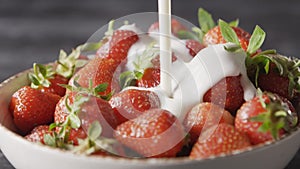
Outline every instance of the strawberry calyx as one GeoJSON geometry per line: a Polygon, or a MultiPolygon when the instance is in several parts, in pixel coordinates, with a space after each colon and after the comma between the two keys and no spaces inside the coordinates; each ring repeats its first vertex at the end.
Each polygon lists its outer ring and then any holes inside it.
{"type": "Polygon", "coordinates": [[[104,42],[100,41],[96,43],[87,43],[80,45],[74,49],[72,51],[69,55],[63,50],[60,50],[60,52],[58,60],[57,59],[56,73],[68,79],[72,77],[74,74],[77,68],[80,68],[84,66],[88,61],[89,60],[84,59],[80,59],[81,53],[84,52],[88,52],[95,51],[100,48],[103,44],[103,43],[104,42]]]}
{"type": "Polygon", "coordinates": [[[121,89],[125,88],[129,86],[135,86],[137,81],[138,80],[139,80],[143,77],[144,71],[148,68],[153,67],[153,65],[152,60],[159,55],[159,48],[155,46],[157,44],[153,43],[150,43],[150,44],[141,55],[138,55],[133,63],[134,67],[134,70],[132,71],[126,71],[120,74],[119,78],[121,89]]]}
{"type": "Polygon", "coordinates": [[[100,136],[102,132],[102,128],[99,122],[98,121],[94,121],[89,127],[87,133],[87,138],[83,140],[81,139],[79,139],[79,145],[73,148],[72,151],[74,153],[78,154],[82,154],[89,155],[98,151],[104,151],[108,153],[111,153],[116,154],[116,152],[113,147],[113,145],[117,143],[116,140],[108,138],[102,137],[100,136]]]}
{"type": "Polygon", "coordinates": [[[265,110],[265,112],[261,113],[256,116],[250,118],[250,121],[256,122],[260,122],[262,123],[260,127],[259,126],[258,131],[263,132],[270,132],[272,136],[275,140],[279,140],[280,136],[279,134],[282,129],[286,132],[290,132],[295,128],[297,127],[298,119],[298,118],[295,112],[292,112],[287,103],[282,100],[278,95],[272,93],[266,92],[263,93],[259,88],[257,94],[258,95],[261,105],[265,110]]]}
{"type": "Polygon", "coordinates": [[[110,99],[113,94],[113,92],[111,92],[106,95],[100,95],[99,93],[105,92],[108,87],[109,84],[107,83],[102,83],[93,88],[93,82],[90,78],[89,83],[89,87],[86,88],[81,86],[77,81],[78,78],[75,78],[73,82],[73,85],[66,85],[64,84],[60,85],[71,91],[87,95],[92,96],[94,96],[102,99],[107,101],[110,100],[110,99]]]}
{"type": "MultiPolygon", "coordinates": [[[[262,55],[267,53],[274,52],[274,50],[269,50],[262,52],[257,53],[257,52],[261,47],[262,46],[266,36],[266,34],[260,26],[256,25],[255,29],[254,29],[249,41],[249,43],[247,47],[247,50],[245,51],[248,57],[254,57],[257,55],[262,55]]],[[[221,33],[226,42],[229,42],[235,44],[234,46],[226,47],[225,45],[225,49],[230,52],[238,52],[243,51],[243,48],[239,38],[232,26],[226,22],[220,19],[219,21],[219,25],[221,33]]]]}
{"type": "Polygon", "coordinates": [[[49,87],[51,85],[51,81],[50,83],[49,79],[54,78],[55,72],[53,70],[53,66],[51,65],[45,65],[34,63],[33,66],[33,73],[29,73],[28,76],[31,82],[31,87],[35,89],[37,89],[41,87],[49,87]]]}

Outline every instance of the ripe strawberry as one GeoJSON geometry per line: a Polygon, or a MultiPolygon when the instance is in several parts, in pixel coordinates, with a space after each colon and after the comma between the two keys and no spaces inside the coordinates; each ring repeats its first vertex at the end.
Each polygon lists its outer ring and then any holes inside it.
{"type": "MultiPolygon", "coordinates": [[[[204,35],[203,40],[204,45],[206,46],[214,44],[222,44],[227,42],[224,38],[221,32],[220,26],[217,26],[211,29],[204,35]]],[[[249,33],[242,29],[238,27],[232,27],[233,31],[234,30],[238,37],[238,39],[243,50],[247,51],[248,46],[251,35],[249,33]]]]}
{"type": "Polygon", "coordinates": [[[49,131],[49,126],[47,125],[42,125],[35,127],[31,132],[31,133],[25,136],[25,140],[26,139],[32,142],[45,144],[44,139],[44,135],[47,134],[53,135],[52,131],[49,131]]]}
{"type": "Polygon", "coordinates": [[[189,50],[190,55],[194,57],[194,55],[195,57],[197,53],[204,48],[206,47],[198,41],[191,39],[190,39],[186,41],[186,46],[189,50]]]}
{"type": "Polygon", "coordinates": [[[123,123],[117,127],[114,133],[115,138],[121,143],[134,150],[145,157],[175,157],[176,155],[181,149],[183,145],[184,133],[183,127],[177,118],[169,112],[165,110],[159,109],[151,109],[136,118],[123,123]]]}
{"type": "Polygon", "coordinates": [[[31,81],[31,87],[37,89],[38,89],[44,92],[48,92],[56,94],[62,96],[66,95],[65,94],[66,89],[63,87],[59,85],[63,84],[67,84],[68,83],[68,79],[60,75],[55,73],[52,66],[48,65],[44,66],[46,65],[38,64],[34,63],[33,68],[34,72],[29,74],[29,78],[31,81]]]}
{"type": "Polygon", "coordinates": [[[149,88],[154,87],[160,84],[160,69],[156,68],[147,68],[144,72],[142,77],[141,78],[137,80],[137,85],[138,87],[142,87],[149,88]]]}
{"type": "Polygon", "coordinates": [[[68,84],[68,79],[62,76],[56,74],[53,78],[54,79],[49,79],[49,80],[51,84],[49,87],[42,87],[40,90],[44,92],[48,92],[52,93],[57,94],[60,96],[64,96],[66,91],[67,90],[63,87],[59,85],[64,84],[68,84]]]}
{"type": "Polygon", "coordinates": [[[158,97],[154,92],[143,90],[132,89],[128,89],[116,94],[111,98],[109,102],[113,109],[118,119],[118,124],[120,124],[126,121],[137,117],[142,114],[149,109],[158,108],[160,107],[160,101],[158,97]]]}
{"type": "MultiPolygon", "coordinates": [[[[171,31],[173,35],[177,36],[177,34],[178,32],[183,30],[187,30],[185,26],[181,24],[178,20],[172,18],[171,21],[171,31]]],[[[148,32],[159,32],[159,22],[155,22],[148,28],[148,32]]]]}
{"type": "Polygon", "coordinates": [[[206,102],[211,102],[215,104],[220,106],[229,111],[234,115],[239,107],[244,103],[244,92],[240,82],[241,76],[241,75],[237,76],[229,76],[225,78],[224,78],[207,91],[203,97],[203,101],[206,102]]]}
{"type": "Polygon", "coordinates": [[[290,109],[291,104],[287,102],[283,102],[283,101],[278,95],[269,93],[260,94],[251,100],[245,102],[242,106],[238,111],[235,120],[235,126],[237,130],[246,133],[250,139],[252,144],[257,144],[276,139],[279,139],[284,133],[297,125],[297,114],[290,109]]]}
{"type": "Polygon", "coordinates": [[[253,57],[246,60],[246,64],[248,75],[254,84],[258,87],[265,91],[269,91],[270,92],[275,93],[292,101],[300,92],[300,84],[298,83],[299,77],[300,72],[298,66],[299,60],[295,58],[290,58],[277,54],[269,54],[267,55],[257,55],[253,57]],[[275,82],[281,82],[279,83],[273,83],[275,82]]]}
{"type": "MultiPolygon", "coordinates": [[[[160,56],[159,55],[155,57],[151,60],[151,62],[153,66],[151,67],[155,68],[160,69],[160,56]]],[[[174,54],[173,52],[172,55],[172,62],[174,62],[178,59],[177,58],[174,54]]]]}
{"type": "Polygon", "coordinates": [[[112,35],[110,40],[105,44],[97,51],[97,55],[101,57],[105,57],[113,59],[120,62],[127,58],[127,55],[130,48],[133,44],[139,40],[139,39],[138,35],[134,32],[130,30],[115,30],[112,35]]]}
{"type": "MultiPolygon", "coordinates": [[[[103,136],[108,137],[112,137],[112,131],[117,125],[117,121],[113,111],[111,107],[108,102],[100,98],[93,96],[88,96],[85,94],[77,94],[73,92],[68,95],[62,98],[58,104],[57,103],[56,109],[54,115],[54,120],[57,124],[65,122],[70,114],[70,109],[69,111],[66,104],[69,104],[69,106],[77,106],[74,103],[78,97],[85,97],[87,98],[84,103],[81,103],[78,108],[79,110],[78,116],[81,120],[81,124],[79,128],[72,128],[69,136],[69,140],[73,141],[76,145],[78,137],[82,139],[86,137],[86,132],[90,124],[96,120],[100,122],[103,131],[102,132],[103,136]]],[[[58,127],[58,131],[60,130],[58,127]]]]}
{"type": "Polygon", "coordinates": [[[232,125],[224,123],[220,124],[216,125],[218,126],[212,126],[201,135],[198,140],[193,147],[189,157],[192,159],[202,159],[207,158],[213,156],[217,156],[223,154],[228,155],[233,153],[234,151],[239,150],[244,150],[249,147],[251,146],[251,144],[247,136],[241,132],[237,131],[232,125]]]}
{"type": "Polygon", "coordinates": [[[188,130],[190,134],[191,144],[194,144],[198,139],[201,133],[202,133],[207,129],[212,126],[221,123],[227,123],[233,125],[234,121],[234,119],[232,115],[227,111],[216,105],[212,103],[206,102],[199,104],[195,106],[187,113],[183,123],[184,126],[187,132],[188,130]]]}
{"type": "Polygon", "coordinates": [[[39,125],[45,125],[53,122],[53,114],[55,109],[56,103],[60,100],[60,96],[50,93],[43,92],[39,90],[26,86],[20,89],[13,94],[11,98],[10,106],[10,110],[13,115],[14,121],[15,124],[22,134],[26,134],[30,131],[35,127],[39,125]]]}
{"type": "Polygon", "coordinates": [[[118,79],[120,71],[118,65],[119,67],[119,62],[113,59],[105,58],[99,58],[97,57],[92,60],[85,66],[76,73],[70,81],[69,83],[72,87],[75,78],[76,82],[81,86],[85,88],[88,88],[90,84],[90,81],[92,81],[93,86],[91,87],[95,87],[99,85],[99,84],[108,83],[108,88],[104,91],[99,93],[99,95],[107,95],[111,93],[112,92],[118,92],[120,89],[118,82],[118,79]]]}

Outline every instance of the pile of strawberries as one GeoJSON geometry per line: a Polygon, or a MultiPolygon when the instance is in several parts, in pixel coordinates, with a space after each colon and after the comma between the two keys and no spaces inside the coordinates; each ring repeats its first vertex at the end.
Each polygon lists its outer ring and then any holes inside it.
{"type": "MultiPolygon", "coordinates": [[[[251,34],[238,27],[238,21],[227,23],[221,19],[217,26],[210,15],[204,9],[199,9],[200,28],[195,28],[190,32],[174,18],[172,22],[172,33],[179,38],[186,39],[186,46],[190,51],[190,55],[194,56],[202,49],[208,45],[230,42],[237,45],[226,50],[233,52],[244,50],[247,54],[246,65],[249,78],[258,89],[257,95],[249,101],[244,100],[244,93],[241,83],[241,75],[226,77],[220,81],[205,93],[202,102],[194,106],[186,115],[185,119],[181,121],[170,112],[160,108],[160,100],[154,92],[125,87],[130,86],[149,88],[160,84],[159,57],[151,58],[152,66],[144,69],[132,72],[123,72],[129,48],[139,40],[139,35],[130,30],[110,30],[100,43],[80,45],[68,55],[62,50],[57,62],[50,65],[34,64],[33,72],[29,74],[31,85],[22,87],[12,95],[10,108],[15,124],[19,131],[27,140],[84,154],[144,157],[169,157],[188,156],[193,159],[201,159],[245,150],[255,145],[277,140],[296,129],[298,124],[298,115],[295,109],[298,109],[300,92],[299,77],[299,61],[278,55],[274,50],[262,51],[260,48],[265,37],[265,33],[257,26],[251,34]],[[95,51],[96,55],[93,59],[87,59],[81,52],[88,51],[95,51]]],[[[150,32],[158,29],[158,23],[154,23],[149,29],[150,32]]],[[[174,55],[173,61],[177,60],[174,55]]]]}

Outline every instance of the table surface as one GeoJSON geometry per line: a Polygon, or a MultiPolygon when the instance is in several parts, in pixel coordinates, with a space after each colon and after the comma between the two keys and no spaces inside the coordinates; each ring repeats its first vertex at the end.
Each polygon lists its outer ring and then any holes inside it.
{"type": "MultiPolygon", "coordinates": [[[[140,1],[142,0],[105,0],[107,1],[95,0],[84,1],[76,0],[29,0],[25,1],[19,0],[0,0],[0,81],[4,80],[10,76],[16,73],[31,67],[33,62],[46,63],[53,61],[58,55],[59,49],[63,49],[69,51],[77,45],[83,43],[99,28],[110,20],[115,19],[130,14],[141,12],[152,12],[157,10],[157,4],[156,0],[140,1]]],[[[279,0],[205,0],[198,1],[192,0],[173,0],[173,6],[172,13],[185,19],[197,25],[197,11],[198,7],[202,7],[212,12],[215,19],[221,18],[228,21],[240,18],[240,26],[246,30],[251,32],[255,25],[260,25],[267,33],[267,38],[264,45],[264,49],[275,48],[278,52],[288,56],[297,56],[300,51],[298,47],[300,43],[298,31],[300,28],[300,1],[296,0],[283,1],[279,0]]],[[[296,169],[300,168],[300,151],[286,168],[287,169],[296,169]]],[[[12,169],[13,168],[0,151],[0,169],[12,169]]]]}

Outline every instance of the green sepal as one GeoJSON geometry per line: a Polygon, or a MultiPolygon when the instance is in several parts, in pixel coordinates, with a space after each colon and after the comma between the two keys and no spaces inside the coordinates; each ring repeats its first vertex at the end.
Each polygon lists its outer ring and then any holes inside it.
{"type": "Polygon", "coordinates": [[[247,52],[251,55],[255,53],[262,45],[265,39],[266,35],[266,33],[258,26],[256,26],[254,30],[250,39],[249,44],[247,50],[247,52]]]}
{"type": "Polygon", "coordinates": [[[237,35],[233,29],[229,24],[224,21],[220,19],[219,21],[219,25],[221,33],[224,39],[228,42],[230,42],[240,46],[240,44],[239,39],[237,35]]]}
{"type": "Polygon", "coordinates": [[[198,21],[201,29],[204,34],[208,32],[208,31],[216,26],[216,25],[213,19],[211,14],[202,8],[199,8],[198,11],[198,21]]]}
{"type": "Polygon", "coordinates": [[[103,83],[101,84],[100,84],[94,88],[94,92],[98,93],[103,92],[107,90],[109,84],[107,83],[103,83]]]}
{"type": "Polygon", "coordinates": [[[28,74],[28,77],[31,82],[31,87],[36,89],[42,87],[49,87],[51,84],[52,83],[48,80],[53,78],[55,73],[53,70],[53,66],[51,65],[45,65],[34,63],[33,66],[33,72],[28,74]]]}
{"type": "Polygon", "coordinates": [[[177,32],[177,37],[180,39],[191,39],[195,40],[200,41],[199,36],[198,34],[197,36],[197,33],[192,32],[184,30],[181,30],[177,32]]]}
{"type": "Polygon", "coordinates": [[[228,23],[230,25],[228,26],[234,27],[238,27],[239,25],[239,19],[237,19],[228,23]]]}
{"type": "Polygon", "coordinates": [[[102,132],[102,128],[99,122],[97,121],[95,121],[91,124],[90,125],[88,129],[88,134],[87,134],[90,139],[90,140],[94,141],[99,138],[102,132]]]}

